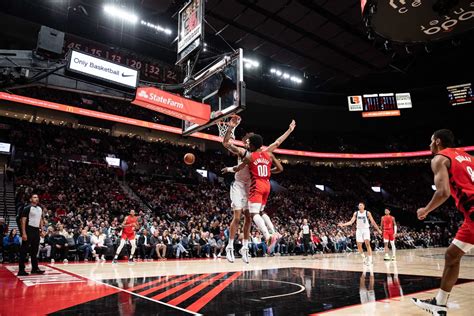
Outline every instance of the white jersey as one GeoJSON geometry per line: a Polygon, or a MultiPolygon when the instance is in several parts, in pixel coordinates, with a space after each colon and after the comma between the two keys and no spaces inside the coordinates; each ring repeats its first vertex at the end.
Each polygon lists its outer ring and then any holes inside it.
{"type": "Polygon", "coordinates": [[[371,228],[370,227],[369,221],[367,215],[367,211],[365,211],[362,213],[359,211],[357,211],[356,214],[357,220],[357,224],[356,226],[357,230],[367,229],[371,228]]]}
{"type": "MultiPolygon", "coordinates": [[[[246,165],[243,169],[235,173],[235,180],[236,182],[240,182],[244,184],[248,184],[249,185],[251,181],[251,177],[248,165],[246,165]]],[[[238,163],[239,165],[242,161],[242,157],[238,157],[238,163]]],[[[244,155],[244,158],[247,154],[247,150],[244,155]]]]}

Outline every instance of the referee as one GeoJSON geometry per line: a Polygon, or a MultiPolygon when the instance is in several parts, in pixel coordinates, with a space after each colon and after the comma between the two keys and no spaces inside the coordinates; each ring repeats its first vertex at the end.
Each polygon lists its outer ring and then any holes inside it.
{"type": "Polygon", "coordinates": [[[29,275],[25,270],[25,266],[26,256],[28,252],[30,253],[32,269],[31,274],[43,274],[44,272],[38,268],[38,260],[37,256],[40,240],[40,234],[43,224],[43,209],[38,205],[39,201],[39,198],[37,194],[33,194],[30,199],[30,204],[24,207],[20,216],[20,226],[22,241],[20,252],[19,269],[18,276],[25,276],[29,275]]]}
{"type": "Polygon", "coordinates": [[[304,256],[307,256],[308,252],[312,252],[311,253],[313,256],[313,251],[310,244],[311,242],[311,228],[308,223],[307,219],[303,219],[303,223],[301,227],[301,236],[303,240],[304,248],[305,251],[304,256]]]}

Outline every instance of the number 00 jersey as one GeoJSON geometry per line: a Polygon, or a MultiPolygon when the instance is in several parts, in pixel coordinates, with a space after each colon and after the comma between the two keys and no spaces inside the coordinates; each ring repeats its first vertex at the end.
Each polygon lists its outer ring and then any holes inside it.
{"type": "Polygon", "coordinates": [[[449,177],[451,194],[455,201],[457,209],[469,216],[470,211],[474,211],[474,157],[461,150],[453,148],[447,148],[437,153],[450,159],[449,177]]]}
{"type": "Polygon", "coordinates": [[[270,156],[267,152],[262,151],[260,152],[254,152],[250,155],[250,159],[249,168],[251,176],[251,184],[249,192],[249,202],[254,203],[260,203],[264,206],[266,204],[268,197],[270,193],[270,184],[269,180],[271,175],[272,160],[270,156]]]}

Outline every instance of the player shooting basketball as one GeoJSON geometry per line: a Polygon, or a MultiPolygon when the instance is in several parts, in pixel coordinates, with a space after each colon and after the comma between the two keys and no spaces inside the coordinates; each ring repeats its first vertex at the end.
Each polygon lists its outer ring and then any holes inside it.
{"type": "MultiPolygon", "coordinates": [[[[269,249],[270,252],[278,239],[278,235],[267,213],[260,216],[260,212],[264,209],[270,190],[269,178],[272,171],[275,173],[281,172],[283,168],[278,160],[276,160],[272,153],[289,135],[295,129],[296,123],[292,121],[288,130],[281,137],[265,150],[261,149],[263,141],[260,135],[252,134],[246,136],[245,142],[248,149],[244,149],[236,146],[232,150],[227,147],[230,151],[238,155],[239,159],[239,165],[231,168],[224,168],[222,172],[236,172],[236,183],[237,181],[237,174],[243,173],[247,176],[241,189],[237,189],[239,193],[235,194],[231,191],[232,200],[238,200],[240,208],[239,214],[234,213],[233,228],[230,229],[236,230],[239,222],[240,212],[246,209],[246,221],[244,224],[244,239],[241,254],[244,261],[248,263],[248,239],[250,232],[250,213],[254,221],[263,234],[267,242],[271,242],[269,249]],[[251,163],[257,161],[256,153],[261,153],[265,157],[255,164],[251,163]],[[268,163],[269,161],[270,165],[266,165],[258,166],[258,163],[268,163]],[[277,166],[272,170],[270,167],[273,162],[277,166]],[[268,183],[268,194],[266,193],[267,188],[268,183]],[[247,196],[251,197],[248,200],[247,196]]],[[[228,251],[233,254],[233,248],[228,251]]],[[[235,121],[231,124],[237,123],[235,121]]],[[[234,210],[237,208],[233,206],[234,210]]]]}
{"type": "MultiPolygon", "coordinates": [[[[244,227],[243,232],[244,236],[243,245],[243,250],[248,249],[248,244],[250,235],[251,217],[248,208],[248,197],[251,181],[251,175],[247,166],[235,174],[235,181],[232,183],[230,192],[231,204],[234,213],[232,221],[230,225],[229,241],[226,250],[226,256],[229,262],[235,262],[233,245],[236,232],[238,228],[242,212],[244,212],[244,227]]],[[[241,122],[240,118],[236,116],[229,121],[229,127],[223,139],[223,146],[238,157],[238,165],[242,162],[243,158],[247,155],[249,145],[248,138],[253,134],[249,133],[243,137],[245,148],[234,145],[230,141],[232,132],[241,122]]],[[[296,123],[293,119],[287,131],[268,147],[265,151],[272,152],[276,149],[286,140],[296,127],[296,123]]],[[[264,213],[262,217],[268,228],[269,233],[273,235],[276,231],[268,215],[264,213]]],[[[248,250],[247,253],[241,253],[243,262],[249,263],[248,250]]]]}

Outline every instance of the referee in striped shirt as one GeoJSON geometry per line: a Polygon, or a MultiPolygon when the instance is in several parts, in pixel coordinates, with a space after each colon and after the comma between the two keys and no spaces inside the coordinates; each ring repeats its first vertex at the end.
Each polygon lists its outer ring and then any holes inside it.
{"type": "Polygon", "coordinates": [[[33,194],[30,199],[30,204],[24,207],[20,216],[20,226],[22,241],[20,252],[19,269],[18,276],[25,276],[29,275],[25,270],[25,264],[27,253],[30,253],[32,269],[31,274],[42,274],[45,272],[39,269],[37,255],[40,242],[40,235],[43,225],[43,211],[39,205],[39,198],[37,194],[33,194]]]}

